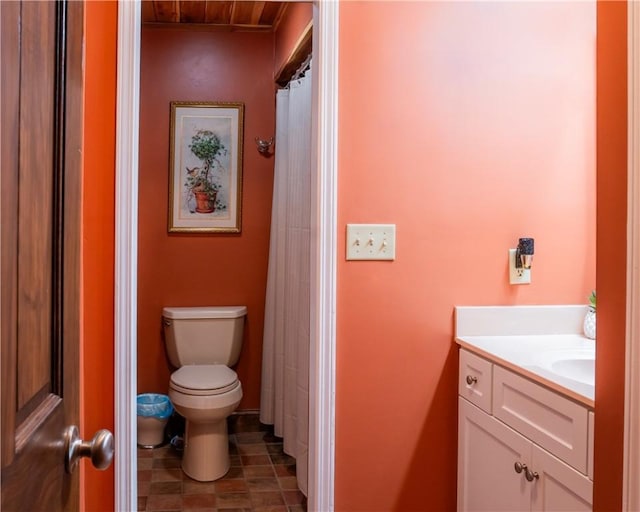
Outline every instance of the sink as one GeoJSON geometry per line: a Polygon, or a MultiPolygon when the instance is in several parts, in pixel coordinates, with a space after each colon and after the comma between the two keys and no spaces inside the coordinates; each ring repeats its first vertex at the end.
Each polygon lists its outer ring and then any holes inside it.
{"type": "Polygon", "coordinates": [[[595,370],[595,358],[587,358],[583,359],[565,359],[556,361],[551,364],[551,370],[554,372],[576,381],[588,384],[592,384],[594,380],[595,370]]]}
{"type": "Polygon", "coordinates": [[[576,382],[593,386],[595,378],[595,349],[572,349],[568,350],[552,350],[543,352],[536,357],[536,364],[545,369],[561,377],[572,380],[576,382]]]}

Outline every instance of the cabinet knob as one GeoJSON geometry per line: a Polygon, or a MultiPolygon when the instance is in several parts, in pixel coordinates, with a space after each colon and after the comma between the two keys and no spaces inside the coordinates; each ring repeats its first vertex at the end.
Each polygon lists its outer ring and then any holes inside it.
{"type": "Polygon", "coordinates": [[[528,471],[529,471],[526,464],[523,464],[518,461],[516,463],[515,461],[514,468],[515,472],[519,474],[525,471],[525,477],[528,471]]]}
{"type": "Polygon", "coordinates": [[[532,472],[529,468],[525,468],[525,477],[527,481],[531,482],[535,480],[539,479],[539,474],[536,472],[532,472]]]}
{"type": "Polygon", "coordinates": [[[467,375],[466,378],[466,382],[468,385],[472,385],[477,382],[477,377],[469,375],[467,375]]]}

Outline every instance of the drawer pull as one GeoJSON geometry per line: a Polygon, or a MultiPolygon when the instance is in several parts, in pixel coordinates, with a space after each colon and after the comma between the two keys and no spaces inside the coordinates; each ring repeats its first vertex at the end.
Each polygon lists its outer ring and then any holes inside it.
{"type": "Polygon", "coordinates": [[[525,477],[529,471],[526,464],[523,464],[518,461],[516,463],[515,461],[514,468],[515,472],[519,474],[525,471],[525,477]]]}
{"type": "Polygon", "coordinates": [[[529,468],[525,468],[525,477],[527,481],[531,482],[535,480],[539,479],[539,474],[536,472],[532,472],[529,468]]]}
{"type": "Polygon", "coordinates": [[[472,385],[477,382],[477,377],[469,375],[467,375],[466,378],[466,382],[468,385],[472,385]]]}

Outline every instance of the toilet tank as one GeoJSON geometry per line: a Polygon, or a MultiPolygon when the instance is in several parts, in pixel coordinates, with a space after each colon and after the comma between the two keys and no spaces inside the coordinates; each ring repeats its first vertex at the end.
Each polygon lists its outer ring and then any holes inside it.
{"type": "Polygon", "coordinates": [[[173,366],[178,367],[194,364],[223,364],[230,367],[237,363],[242,345],[244,322],[247,310],[245,306],[219,306],[215,307],[163,307],[163,321],[166,347],[169,359],[173,366]]]}

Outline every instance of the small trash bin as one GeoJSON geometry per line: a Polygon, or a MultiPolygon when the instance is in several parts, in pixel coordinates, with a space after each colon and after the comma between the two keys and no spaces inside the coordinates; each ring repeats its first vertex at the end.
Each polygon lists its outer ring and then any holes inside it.
{"type": "Polygon", "coordinates": [[[173,411],[173,407],[168,396],[162,394],[150,393],[146,393],[137,395],[137,442],[140,447],[151,448],[164,444],[164,433],[167,422],[173,411]]]}

